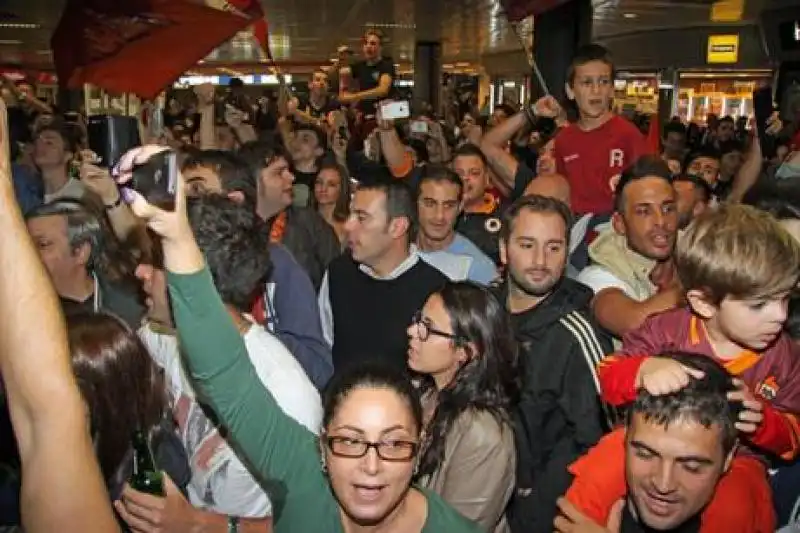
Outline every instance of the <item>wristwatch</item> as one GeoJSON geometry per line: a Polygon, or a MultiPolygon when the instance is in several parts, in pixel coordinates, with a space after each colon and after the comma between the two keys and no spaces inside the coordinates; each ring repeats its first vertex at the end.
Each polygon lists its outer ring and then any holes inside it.
{"type": "Polygon", "coordinates": [[[239,533],[239,518],[235,516],[228,516],[228,533],[239,533]]]}

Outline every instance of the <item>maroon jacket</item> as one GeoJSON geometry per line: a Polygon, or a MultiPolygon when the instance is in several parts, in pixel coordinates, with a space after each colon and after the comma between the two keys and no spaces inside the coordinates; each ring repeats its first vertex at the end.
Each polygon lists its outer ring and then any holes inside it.
{"type": "Polygon", "coordinates": [[[635,380],[640,366],[647,356],[679,351],[713,357],[733,375],[743,380],[755,396],[763,401],[764,408],[764,420],[754,434],[750,435],[748,441],[755,447],[789,460],[797,457],[800,447],[800,350],[785,333],[781,334],[772,345],[762,352],[743,351],[737,358],[723,361],[716,359],[700,319],[687,308],[679,308],[649,317],[642,326],[624,337],[622,349],[599,363],[598,372],[604,400],[613,405],[619,405],[634,401],[636,394],[635,380]]]}

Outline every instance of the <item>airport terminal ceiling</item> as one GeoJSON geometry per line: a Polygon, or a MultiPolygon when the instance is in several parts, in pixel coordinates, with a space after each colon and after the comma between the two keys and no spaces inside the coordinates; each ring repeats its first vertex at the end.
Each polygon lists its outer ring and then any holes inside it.
{"type": "MultiPolygon", "coordinates": [[[[365,27],[379,27],[387,37],[386,51],[398,62],[412,61],[415,39],[439,40],[442,44],[444,60],[448,62],[477,62],[486,54],[519,49],[519,43],[504,15],[499,0],[261,0],[269,22],[272,51],[277,60],[322,61],[330,57],[338,45],[347,44],[357,50],[365,27]]],[[[0,3],[0,64],[8,66],[16,65],[33,68],[49,68],[52,64],[49,40],[66,0],[5,0],[0,3]]],[[[658,29],[711,25],[711,6],[702,0],[594,0],[594,34],[599,38],[658,29]]],[[[258,60],[258,52],[247,37],[234,40],[221,48],[212,59],[233,63],[258,60]]],[[[740,17],[742,23],[754,19],[765,0],[727,0],[734,5],[745,3],[740,17]]],[[[520,28],[525,38],[529,40],[533,28],[529,19],[520,28]]]]}

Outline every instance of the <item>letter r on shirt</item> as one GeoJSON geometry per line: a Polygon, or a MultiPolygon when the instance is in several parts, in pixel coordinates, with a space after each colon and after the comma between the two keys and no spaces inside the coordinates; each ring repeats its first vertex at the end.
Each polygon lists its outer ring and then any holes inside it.
{"type": "Polygon", "coordinates": [[[624,166],[624,151],[621,149],[612,149],[609,153],[610,156],[609,165],[612,168],[616,167],[623,168],[624,166]]]}

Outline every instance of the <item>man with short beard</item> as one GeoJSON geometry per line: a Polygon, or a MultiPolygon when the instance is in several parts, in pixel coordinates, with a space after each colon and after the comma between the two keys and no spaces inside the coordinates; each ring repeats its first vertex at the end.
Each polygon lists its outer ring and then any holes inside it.
{"type": "Polygon", "coordinates": [[[671,172],[665,162],[656,156],[644,156],[623,172],[615,191],[615,211],[612,217],[612,227],[600,233],[588,248],[592,264],[582,271],[576,279],[596,292],[592,308],[601,326],[618,338],[639,327],[648,316],[673,308],[679,304],[683,296],[671,262],[678,226],[677,199],[671,172]]]}
{"type": "Polygon", "coordinates": [[[515,202],[506,213],[500,236],[500,255],[507,272],[506,282],[497,292],[511,315],[516,337],[521,348],[522,394],[515,415],[518,457],[516,494],[508,517],[514,533],[550,531],[557,512],[556,500],[569,488],[572,479],[566,468],[597,442],[612,421],[612,413],[605,411],[599,399],[595,367],[611,350],[610,341],[599,333],[589,312],[592,290],[564,276],[568,256],[571,215],[566,204],[553,198],[530,194],[515,202]]]}

